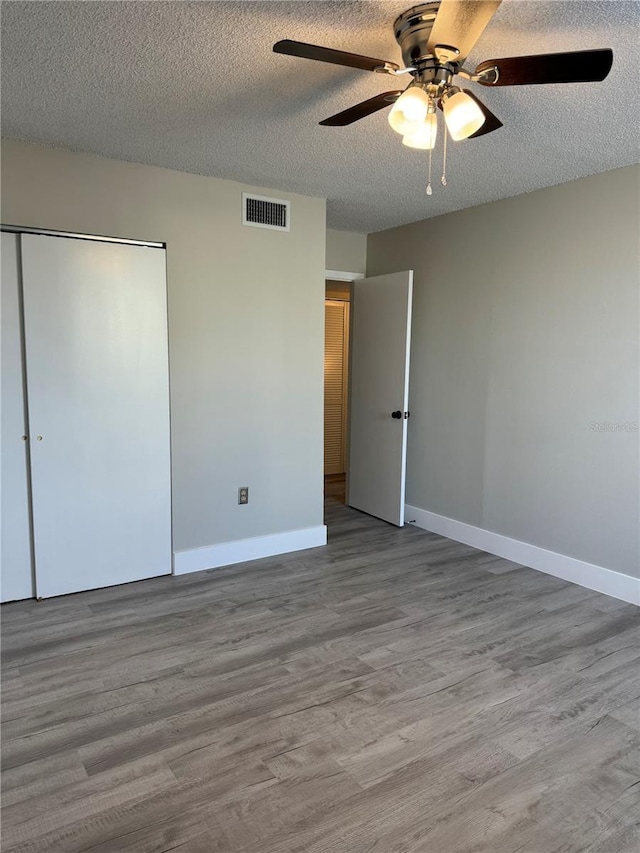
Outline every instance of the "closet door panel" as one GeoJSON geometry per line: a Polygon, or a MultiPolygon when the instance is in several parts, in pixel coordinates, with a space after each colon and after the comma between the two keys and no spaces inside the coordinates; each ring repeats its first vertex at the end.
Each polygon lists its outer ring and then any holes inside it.
{"type": "Polygon", "coordinates": [[[162,249],[38,235],[22,236],[26,358],[30,425],[33,514],[37,596],[44,597],[102,587],[169,573],[171,565],[169,410],[165,254],[162,249]]]}
{"type": "Polygon", "coordinates": [[[1,297],[0,301],[1,333],[1,384],[2,390],[1,429],[1,499],[0,600],[4,602],[28,598],[34,596],[32,572],[28,485],[27,442],[22,439],[26,432],[19,273],[19,236],[11,233],[2,233],[1,297]]]}

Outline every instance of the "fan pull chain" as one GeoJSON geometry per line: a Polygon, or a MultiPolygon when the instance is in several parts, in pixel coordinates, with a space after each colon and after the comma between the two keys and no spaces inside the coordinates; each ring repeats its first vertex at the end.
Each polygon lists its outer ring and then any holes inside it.
{"type": "Polygon", "coordinates": [[[431,197],[432,194],[431,180],[432,164],[432,151],[433,150],[429,149],[428,170],[428,181],[426,189],[426,194],[431,197]]]}
{"type": "Polygon", "coordinates": [[[443,157],[443,170],[441,178],[441,182],[442,186],[446,187],[447,185],[446,171],[447,155],[447,135],[448,137],[446,126],[443,129],[444,142],[443,157]]]}

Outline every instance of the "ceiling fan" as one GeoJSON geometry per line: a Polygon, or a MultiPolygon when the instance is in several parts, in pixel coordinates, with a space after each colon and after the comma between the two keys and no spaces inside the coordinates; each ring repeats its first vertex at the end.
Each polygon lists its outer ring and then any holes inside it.
{"type": "Polygon", "coordinates": [[[437,109],[442,110],[449,135],[454,140],[479,137],[503,127],[502,122],[468,89],[461,88],[453,82],[456,76],[487,87],[538,84],[603,81],[611,69],[614,54],[610,48],[485,60],[472,71],[464,68],[463,63],[499,7],[502,0],[435,0],[408,9],[397,18],[394,24],[395,37],[402,51],[403,69],[394,62],[290,40],[281,40],[274,45],[273,52],[394,76],[408,74],[412,79],[406,89],[384,92],[320,122],[324,126],[346,126],[391,105],[389,121],[392,128],[403,136],[403,143],[407,146],[431,151],[435,145],[437,130],[437,109]]]}

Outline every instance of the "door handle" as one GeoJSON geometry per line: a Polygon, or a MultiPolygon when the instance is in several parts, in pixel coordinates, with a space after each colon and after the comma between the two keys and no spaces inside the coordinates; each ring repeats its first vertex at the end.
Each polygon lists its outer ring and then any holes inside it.
{"type": "Polygon", "coordinates": [[[395,411],[394,410],[391,414],[392,418],[397,419],[401,419],[402,417],[402,412],[399,410],[395,411]]]}

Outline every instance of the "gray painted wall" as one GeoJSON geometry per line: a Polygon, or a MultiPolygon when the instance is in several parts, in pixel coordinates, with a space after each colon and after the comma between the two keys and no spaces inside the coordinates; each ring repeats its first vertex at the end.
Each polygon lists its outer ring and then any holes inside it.
{"type": "Polygon", "coordinates": [[[182,550],[323,524],[323,393],[325,201],[262,189],[259,194],[291,200],[291,232],[283,233],[241,226],[241,193],[254,188],[232,182],[8,141],[2,146],[2,217],[3,223],[167,242],[172,433],[174,548],[182,550]],[[250,504],[238,507],[237,487],[250,486],[250,504]]]}
{"type": "Polygon", "coordinates": [[[327,228],[326,239],[326,266],[327,270],[364,273],[366,268],[366,253],[367,235],[355,232],[340,231],[327,228]]]}
{"type": "Polygon", "coordinates": [[[409,268],[415,269],[410,391],[407,503],[553,551],[634,576],[640,576],[639,447],[639,174],[639,167],[630,167],[368,236],[368,276],[409,268]]]}

